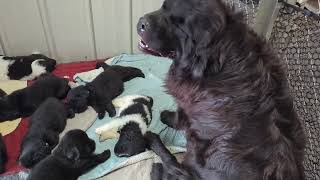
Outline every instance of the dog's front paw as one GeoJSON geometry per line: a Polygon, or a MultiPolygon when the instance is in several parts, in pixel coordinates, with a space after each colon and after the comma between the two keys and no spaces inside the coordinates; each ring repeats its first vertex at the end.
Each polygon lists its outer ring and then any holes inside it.
{"type": "Polygon", "coordinates": [[[172,111],[165,110],[161,112],[160,117],[161,122],[169,126],[169,127],[173,127],[172,124],[173,119],[174,121],[175,115],[176,113],[172,111]]]}
{"type": "Polygon", "coordinates": [[[104,162],[110,158],[111,154],[110,150],[105,150],[103,153],[99,154],[99,156],[98,161],[102,163],[103,162],[104,162]]]}
{"type": "Polygon", "coordinates": [[[98,117],[100,120],[104,118],[105,116],[105,112],[100,112],[99,114],[98,112],[98,117]]]}
{"type": "Polygon", "coordinates": [[[159,145],[160,142],[160,144],[162,143],[160,138],[159,135],[156,134],[152,132],[148,131],[148,133],[147,131],[144,137],[146,140],[150,149],[153,149],[159,145]]]}

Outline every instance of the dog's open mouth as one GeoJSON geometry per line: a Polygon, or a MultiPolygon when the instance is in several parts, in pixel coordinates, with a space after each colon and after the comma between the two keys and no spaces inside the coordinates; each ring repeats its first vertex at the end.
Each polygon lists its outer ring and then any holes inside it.
{"type": "Polygon", "coordinates": [[[164,52],[159,52],[149,47],[147,43],[144,43],[146,42],[142,40],[144,39],[141,39],[138,46],[139,46],[139,49],[143,52],[147,54],[152,54],[150,55],[165,57],[173,58],[175,57],[175,53],[174,51],[164,52]]]}

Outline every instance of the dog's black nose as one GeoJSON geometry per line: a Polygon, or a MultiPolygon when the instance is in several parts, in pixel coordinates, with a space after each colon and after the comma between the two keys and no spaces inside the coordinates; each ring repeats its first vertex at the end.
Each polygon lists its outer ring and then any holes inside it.
{"type": "Polygon", "coordinates": [[[147,31],[148,27],[149,29],[149,24],[146,18],[145,17],[141,17],[139,21],[137,26],[137,30],[140,36],[142,36],[145,31],[147,31]]]}

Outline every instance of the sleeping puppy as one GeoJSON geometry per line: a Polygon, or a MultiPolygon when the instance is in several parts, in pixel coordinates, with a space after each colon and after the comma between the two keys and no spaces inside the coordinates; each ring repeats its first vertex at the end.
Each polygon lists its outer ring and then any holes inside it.
{"type": "Polygon", "coordinates": [[[6,56],[0,56],[0,80],[32,80],[42,74],[52,72],[55,68],[56,64],[56,60],[47,57],[47,56],[40,54],[32,54],[28,56],[16,56],[12,57],[6,56]]]}
{"type": "Polygon", "coordinates": [[[148,53],[163,55],[172,55],[172,62],[165,82],[168,93],[174,97],[178,107],[177,112],[165,111],[161,113],[161,121],[172,128],[185,130],[187,141],[187,152],[181,165],[165,147],[158,135],[151,133],[146,133],[150,148],[161,157],[163,164],[154,166],[151,179],[178,180],[301,180],[305,179],[303,163],[306,140],[302,125],[294,107],[283,63],[265,40],[261,38],[247,26],[242,15],[228,8],[224,0],[165,0],[161,8],[144,16],[140,19],[137,27],[138,33],[141,37],[140,48],[148,53]]]}
{"type": "Polygon", "coordinates": [[[110,150],[107,150],[100,154],[93,154],[95,150],[95,142],[89,138],[85,132],[81,130],[71,130],[64,136],[59,144],[52,154],[43,160],[34,167],[31,172],[27,179],[28,180],[76,180],[77,178],[91,169],[104,162],[110,157],[110,150]]]}
{"type": "Polygon", "coordinates": [[[141,70],[132,67],[114,66],[110,66],[104,63],[97,64],[97,68],[103,67],[104,71],[95,78],[92,82],[88,83],[84,86],[80,86],[75,88],[70,91],[68,98],[68,103],[72,109],[76,112],[80,112],[86,109],[88,105],[93,107],[98,114],[98,118],[102,119],[105,115],[106,110],[111,118],[116,115],[116,110],[112,104],[112,100],[116,97],[120,95],[124,90],[124,82],[125,82],[137,77],[141,77],[144,78],[144,75],[141,70]]]}
{"type": "Polygon", "coordinates": [[[0,134],[0,174],[4,172],[5,172],[5,165],[7,161],[7,155],[6,146],[3,139],[1,132],[0,134]]]}
{"type": "Polygon", "coordinates": [[[68,105],[70,112],[73,112],[73,114],[77,113],[81,113],[87,110],[88,108],[88,100],[90,93],[90,92],[85,86],[81,85],[80,85],[70,90],[67,96],[66,101],[68,105]]]}
{"type": "Polygon", "coordinates": [[[69,114],[68,114],[66,106],[61,102],[58,99],[50,97],[42,103],[38,109],[34,113],[31,118],[29,127],[28,131],[26,135],[23,139],[21,146],[21,153],[19,159],[20,164],[27,168],[33,167],[37,163],[43,159],[47,156],[51,154],[52,149],[58,144],[59,140],[59,135],[64,129],[66,125],[66,121],[69,114]]]}
{"type": "Polygon", "coordinates": [[[56,77],[52,75],[41,75],[31,86],[18,90],[17,90],[6,96],[0,98],[0,122],[8,120],[12,120],[21,117],[26,117],[31,115],[36,109],[39,105],[49,97],[55,97],[60,99],[64,98],[67,94],[70,88],[68,84],[68,80],[56,77]]]}
{"type": "Polygon", "coordinates": [[[109,138],[118,137],[118,131],[120,135],[119,139],[115,146],[114,151],[117,156],[122,157],[128,157],[144,152],[147,147],[147,144],[144,138],[144,134],[146,133],[147,129],[151,122],[152,118],[152,114],[153,98],[146,96],[134,95],[124,96],[125,97],[118,98],[113,101],[113,105],[118,108],[119,108],[118,117],[103,126],[96,129],[96,133],[100,135],[100,141],[105,140],[109,138]]]}

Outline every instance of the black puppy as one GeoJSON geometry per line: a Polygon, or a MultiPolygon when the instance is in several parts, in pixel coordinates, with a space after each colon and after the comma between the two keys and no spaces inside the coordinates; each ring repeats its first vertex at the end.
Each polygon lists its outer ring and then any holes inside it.
{"type": "Polygon", "coordinates": [[[42,54],[32,54],[28,56],[15,56],[11,57],[7,56],[0,56],[0,80],[31,80],[41,75],[42,74],[52,72],[55,68],[56,64],[56,60],[50,58],[42,54]]]}
{"type": "Polygon", "coordinates": [[[7,153],[5,144],[3,140],[2,134],[0,132],[0,174],[4,172],[5,170],[5,164],[7,161],[7,153]]]}
{"type": "Polygon", "coordinates": [[[104,71],[96,77],[93,81],[89,83],[84,86],[80,86],[73,89],[69,92],[68,98],[68,102],[71,108],[76,112],[80,112],[86,110],[88,105],[92,106],[98,114],[99,119],[102,119],[105,115],[106,110],[112,118],[116,113],[114,106],[112,104],[112,100],[116,97],[120,95],[124,90],[124,82],[125,82],[137,77],[141,77],[144,78],[144,75],[141,70],[131,67],[126,67],[114,65],[115,66],[110,66],[104,63],[100,63],[95,67],[98,68],[103,67],[104,71]]]}
{"type": "Polygon", "coordinates": [[[95,150],[95,143],[93,140],[89,139],[85,132],[81,130],[71,130],[64,136],[57,148],[53,153],[34,167],[31,172],[27,180],[76,180],[78,177],[101,163],[105,162],[110,156],[110,152],[111,151],[107,150],[100,154],[93,154],[95,150]]]}
{"type": "Polygon", "coordinates": [[[60,99],[66,96],[70,88],[68,84],[68,80],[56,77],[52,75],[43,75],[38,78],[31,86],[15,91],[8,95],[0,98],[0,121],[12,120],[21,117],[26,117],[31,115],[36,109],[39,105],[49,97],[55,97],[60,99]]]}
{"type": "Polygon", "coordinates": [[[88,109],[88,99],[90,94],[89,90],[82,85],[79,86],[70,90],[67,96],[67,102],[69,109],[70,112],[73,112],[73,114],[77,113],[81,113],[88,109]]]}
{"type": "Polygon", "coordinates": [[[49,98],[44,102],[40,106],[34,113],[31,118],[29,130],[23,140],[21,146],[21,154],[19,158],[20,164],[27,168],[30,168],[43,159],[47,156],[51,154],[52,149],[58,144],[59,140],[59,135],[65,128],[68,115],[67,109],[64,104],[55,98],[49,98]]]}

